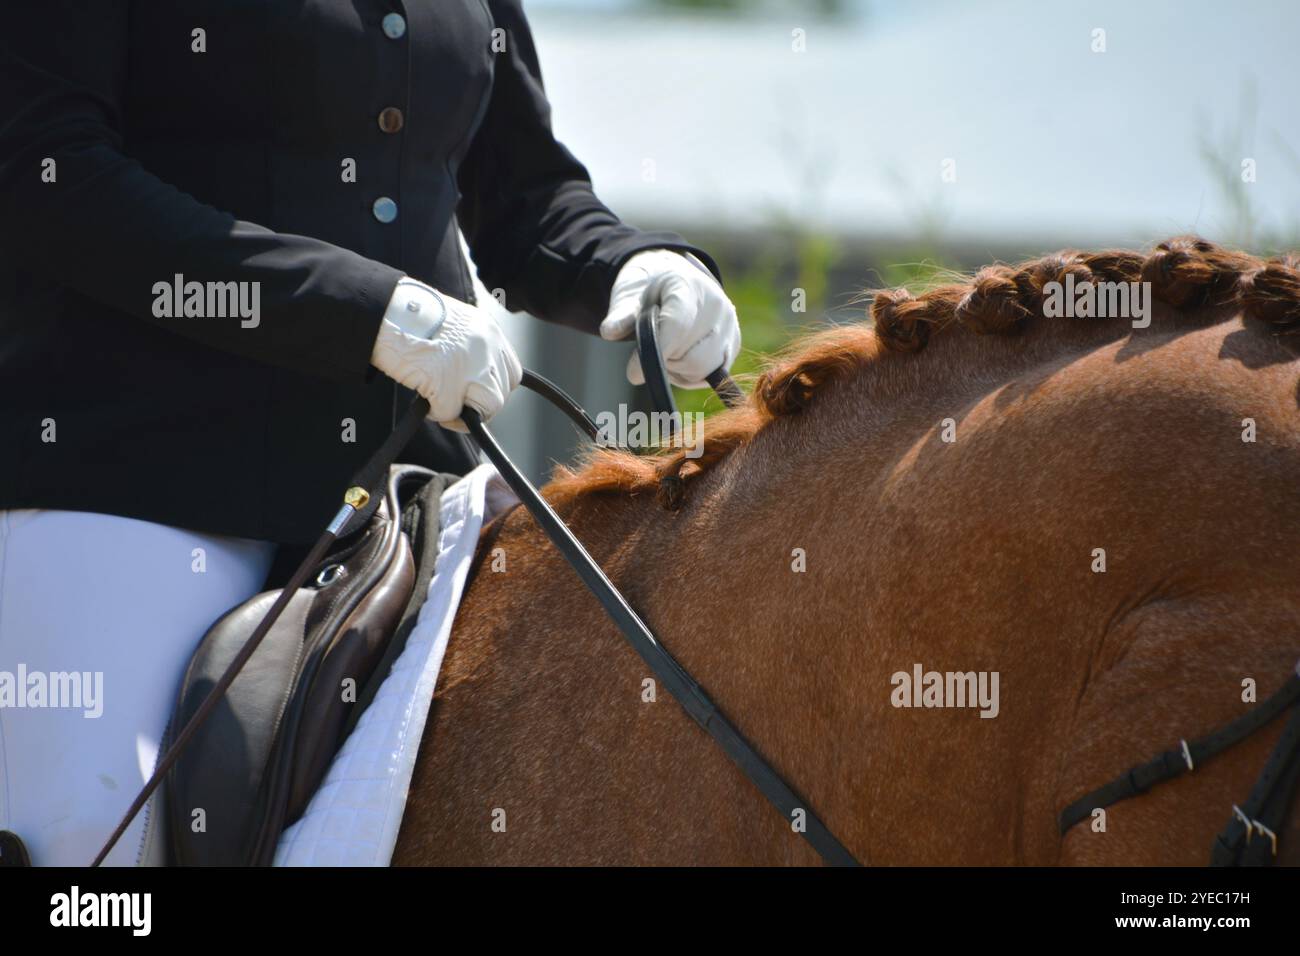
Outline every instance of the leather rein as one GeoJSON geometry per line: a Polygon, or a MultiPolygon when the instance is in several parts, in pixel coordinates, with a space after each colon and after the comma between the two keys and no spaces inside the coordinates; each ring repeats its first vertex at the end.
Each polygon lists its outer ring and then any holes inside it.
{"type": "MultiPolygon", "coordinates": [[[[690,716],[703,729],[804,839],[831,865],[858,866],[859,862],[720,710],[703,689],[671,655],[524,474],[511,461],[473,408],[465,407],[461,416],[472,438],[600,604],[635,651],[690,716]]],[[[393,431],[352,480],[341,507],[234,659],[156,764],[155,770],[91,865],[99,866],[167,775],[288,604],[350,520],[369,503],[369,489],[379,486],[389,467],[423,425],[430,408],[426,399],[417,398],[398,422],[393,431]]],[[[677,411],[658,345],[656,332],[657,308],[643,309],[636,325],[637,352],[656,411],[668,413],[670,424],[677,422],[677,411]]],[[[584,409],[557,385],[526,369],[521,384],[558,407],[594,441],[600,430],[584,409]]],[[[706,377],[709,385],[728,407],[743,402],[743,394],[722,367],[706,377]]]]}

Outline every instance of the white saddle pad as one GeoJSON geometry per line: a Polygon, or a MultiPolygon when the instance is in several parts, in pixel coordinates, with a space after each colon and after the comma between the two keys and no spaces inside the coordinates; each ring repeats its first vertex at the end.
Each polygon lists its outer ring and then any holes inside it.
{"type": "Polygon", "coordinates": [[[409,786],[444,654],[482,526],[517,500],[491,464],[484,464],[447,489],[442,497],[438,553],[428,593],[406,645],[376,695],[341,748],[302,817],[282,833],[274,860],[274,866],[387,866],[391,860],[407,798],[409,786]]]}

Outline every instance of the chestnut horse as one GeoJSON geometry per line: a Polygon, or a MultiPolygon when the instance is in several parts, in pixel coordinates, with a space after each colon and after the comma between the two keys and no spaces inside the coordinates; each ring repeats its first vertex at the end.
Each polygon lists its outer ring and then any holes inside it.
{"type": "MultiPolygon", "coordinates": [[[[875,295],[868,324],[831,329],[805,340],[761,375],[747,404],[710,420],[702,459],[669,450],[641,458],[607,450],[547,486],[547,497],[672,653],[858,859],[871,864],[1207,864],[1213,840],[1253,785],[1286,719],[1280,719],[1190,773],[1059,834],[1060,810],[1134,765],[1241,716],[1285,682],[1300,654],[1300,258],[1266,260],[1181,238],[1144,254],[1066,252],[1018,266],[990,266],[968,283],[875,295]],[[1073,283],[1146,282],[1155,302],[1148,326],[1131,318],[1046,317],[1044,300],[1071,275],[1073,283]],[[997,674],[997,705],[921,706],[908,687],[914,672],[997,674]]],[[[522,508],[489,527],[450,642],[394,860],[398,864],[813,864],[818,857],[651,677],[522,508]]],[[[1280,837],[1283,862],[1300,860],[1300,826],[1294,813],[1280,837]]]]}

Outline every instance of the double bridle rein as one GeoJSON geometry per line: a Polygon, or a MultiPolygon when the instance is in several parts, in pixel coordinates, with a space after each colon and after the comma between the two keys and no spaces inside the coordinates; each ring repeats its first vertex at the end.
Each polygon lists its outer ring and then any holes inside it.
{"type": "MultiPolygon", "coordinates": [[[[694,721],[702,727],[801,836],[831,865],[856,866],[858,861],[719,709],[703,689],[669,653],[560,518],[504,452],[475,410],[466,406],[461,416],[474,441],[601,605],[635,651],[694,721]]],[[[240,650],[185,726],[179,731],[91,866],[99,866],[167,775],[288,604],[308,578],[349,520],[368,505],[371,489],[379,486],[397,457],[422,426],[429,411],[428,400],[416,398],[391,433],[352,480],[341,507],[240,650]]],[[[677,411],[658,345],[656,331],[657,308],[643,308],[636,326],[637,351],[656,410],[668,413],[670,423],[677,422],[677,411]]],[[[581,406],[554,383],[525,369],[521,384],[557,406],[594,441],[600,430],[581,406]]],[[[744,396],[723,367],[706,377],[709,384],[725,405],[736,406],[744,396]]]]}

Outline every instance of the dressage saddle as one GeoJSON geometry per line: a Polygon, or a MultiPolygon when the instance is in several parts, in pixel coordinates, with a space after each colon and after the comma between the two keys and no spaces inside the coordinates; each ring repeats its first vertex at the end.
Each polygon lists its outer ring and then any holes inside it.
{"type": "MultiPolygon", "coordinates": [[[[383,490],[351,518],[303,588],[299,588],[210,716],[168,773],[166,799],[172,862],[183,865],[270,865],[280,833],[301,815],[346,736],[404,645],[430,581],[437,552],[439,498],[453,478],[414,466],[393,465],[383,490]]],[[[227,612],[204,634],[185,672],[170,727],[185,726],[281,592],[269,589],[227,612]]]]}

